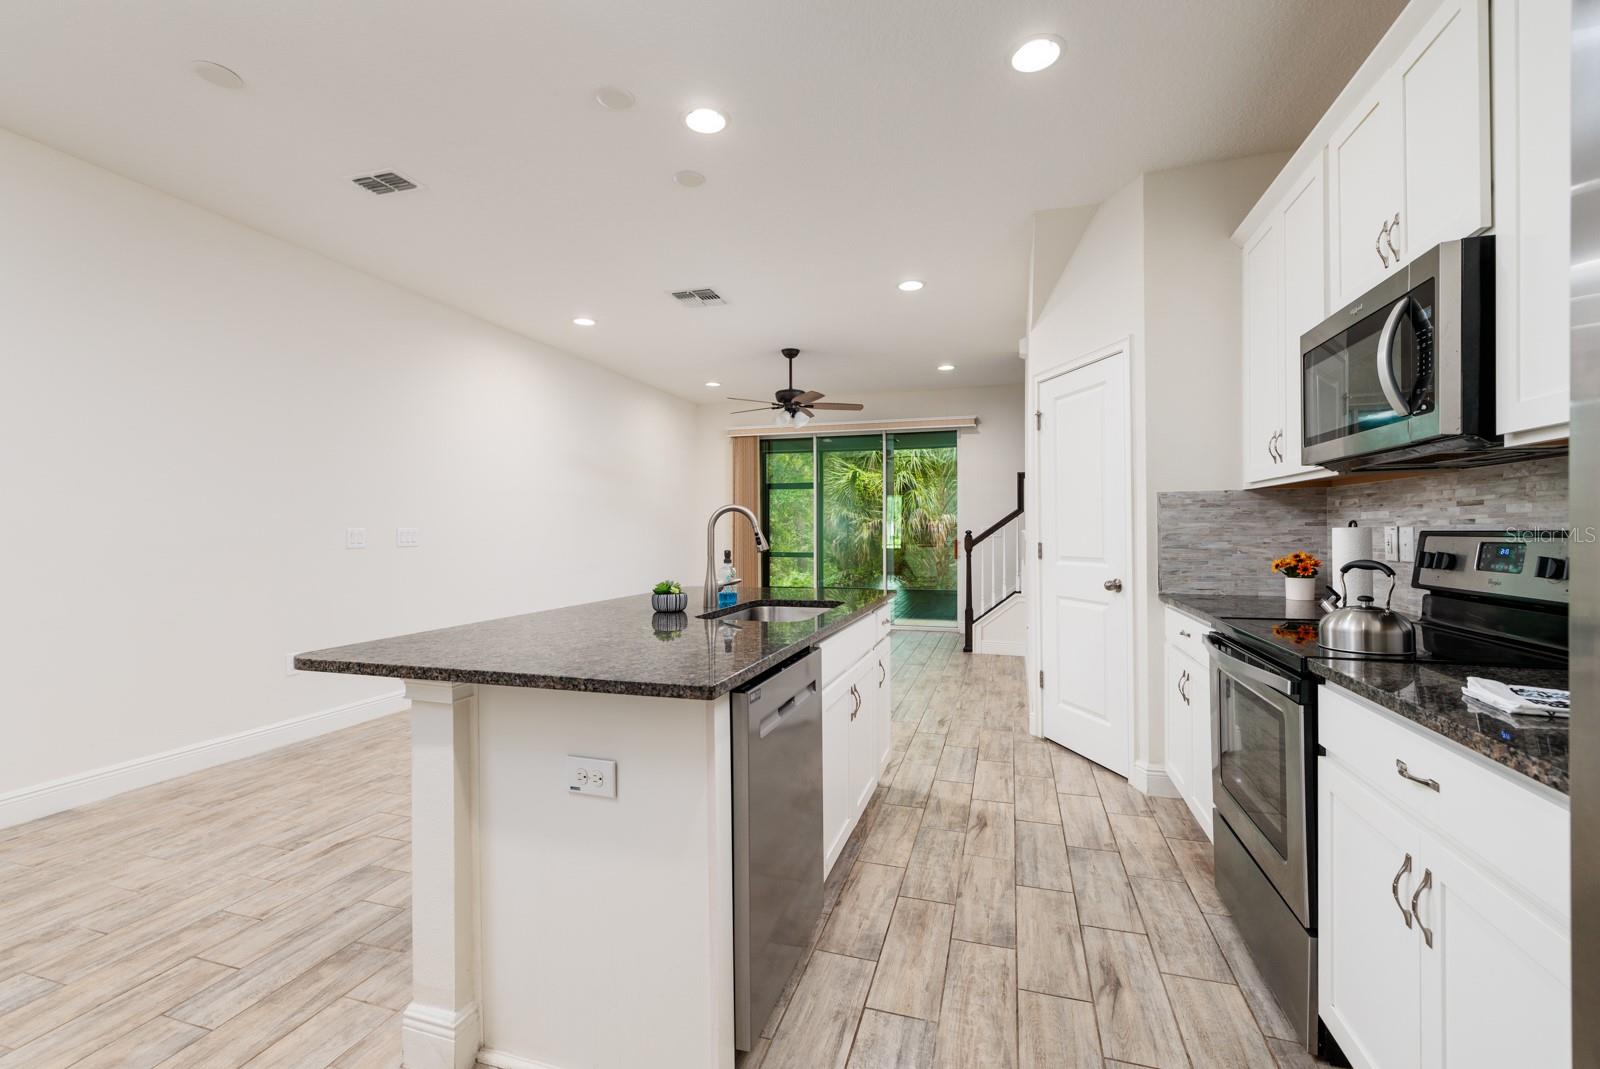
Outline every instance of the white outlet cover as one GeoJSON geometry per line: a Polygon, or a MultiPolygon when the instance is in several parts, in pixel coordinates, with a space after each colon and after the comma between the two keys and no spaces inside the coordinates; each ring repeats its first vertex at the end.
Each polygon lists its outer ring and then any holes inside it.
{"type": "Polygon", "coordinates": [[[346,531],[345,545],[347,549],[364,549],[367,545],[367,533],[365,527],[348,527],[346,531]]]}
{"type": "Polygon", "coordinates": [[[417,548],[420,544],[420,529],[415,527],[397,527],[396,532],[396,547],[401,548],[417,548]]]}
{"type": "Polygon", "coordinates": [[[1399,554],[1398,559],[1403,562],[1412,562],[1415,554],[1416,530],[1415,526],[1400,526],[1399,531],[1399,554]]]}
{"type": "Polygon", "coordinates": [[[294,663],[295,653],[285,653],[285,676],[294,676],[300,674],[299,670],[295,668],[294,663]]]}
{"type": "Polygon", "coordinates": [[[606,759],[568,755],[565,759],[566,777],[566,789],[569,794],[616,798],[616,762],[606,759]]]}
{"type": "Polygon", "coordinates": [[[1398,547],[1398,527],[1387,525],[1382,528],[1384,541],[1383,552],[1384,558],[1390,560],[1397,559],[1398,547]]]}

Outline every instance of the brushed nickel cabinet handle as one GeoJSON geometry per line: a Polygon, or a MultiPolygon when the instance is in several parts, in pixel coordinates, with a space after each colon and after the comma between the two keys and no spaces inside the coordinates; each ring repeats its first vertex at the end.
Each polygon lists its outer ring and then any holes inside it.
{"type": "Polygon", "coordinates": [[[878,662],[880,669],[880,681],[879,685],[881,689],[886,680],[887,672],[882,660],[878,662]]]}
{"type": "Polygon", "coordinates": [[[1398,776],[1437,792],[1441,791],[1440,783],[1436,779],[1420,777],[1410,772],[1407,765],[1403,760],[1397,759],[1396,764],[1398,776]]]}
{"type": "Polygon", "coordinates": [[[1419,899],[1423,892],[1430,887],[1432,882],[1431,869],[1425,868],[1422,878],[1411,899],[1410,913],[1416,918],[1417,927],[1422,931],[1426,947],[1433,948],[1433,932],[1421,920],[1419,911],[1419,899]]]}
{"type": "Polygon", "coordinates": [[[1188,630],[1180,629],[1179,632],[1180,636],[1186,638],[1192,638],[1192,634],[1188,630]]]}
{"type": "Polygon", "coordinates": [[[1397,266],[1402,255],[1393,241],[1393,237],[1400,227],[1400,213],[1397,211],[1391,224],[1386,225],[1385,232],[1385,241],[1394,259],[1397,266]]]}
{"type": "Polygon", "coordinates": [[[1403,876],[1411,871],[1413,862],[1412,855],[1406,853],[1401,867],[1394,876],[1391,887],[1391,893],[1396,905],[1401,911],[1405,925],[1409,930],[1413,923],[1413,915],[1401,901],[1399,897],[1399,884],[1403,876]]]}
{"type": "Polygon", "coordinates": [[[1390,224],[1386,220],[1375,241],[1375,249],[1384,268],[1389,268],[1389,260],[1383,249],[1382,244],[1388,233],[1390,224]]]}

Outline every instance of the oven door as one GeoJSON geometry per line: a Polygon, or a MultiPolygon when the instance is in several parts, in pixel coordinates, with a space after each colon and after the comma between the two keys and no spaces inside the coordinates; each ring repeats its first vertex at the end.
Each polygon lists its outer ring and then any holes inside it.
{"type": "Polygon", "coordinates": [[[1312,928],[1310,893],[1308,762],[1309,707],[1302,703],[1302,682],[1214,632],[1207,636],[1212,672],[1213,791],[1215,808],[1302,924],[1312,928]]]}
{"type": "Polygon", "coordinates": [[[1437,249],[1406,270],[1397,273],[1301,339],[1302,458],[1306,464],[1322,464],[1404,447],[1439,436],[1441,428],[1435,334],[1439,311],[1439,272],[1427,268],[1438,260],[1437,249]]]}

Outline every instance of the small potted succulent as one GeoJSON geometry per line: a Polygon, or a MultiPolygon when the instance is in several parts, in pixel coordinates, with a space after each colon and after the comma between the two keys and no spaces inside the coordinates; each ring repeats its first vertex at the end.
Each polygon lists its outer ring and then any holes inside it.
{"type": "Polygon", "coordinates": [[[675,580],[663,580],[655,585],[652,592],[651,604],[654,611],[660,613],[676,613],[686,611],[688,600],[680,583],[675,580]]]}
{"type": "Polygon", "coordinates": [[[1317,596],[1316,577],[1323,562],[1304,551],[1296,551],[1288,555],[1279,558],[1272,563],[1272,570],[1285,576],[1285,597],[1292,601],[1315,601],[1317,596]]]}

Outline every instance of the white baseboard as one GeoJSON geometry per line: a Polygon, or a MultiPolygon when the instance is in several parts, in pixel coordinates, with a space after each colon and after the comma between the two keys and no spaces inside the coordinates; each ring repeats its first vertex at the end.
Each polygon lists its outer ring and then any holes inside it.
{"type": "Polygon", "coordinates": [[[485,1047],[478,1052],[477,1060],[481,1065],[501,1069],[561,1069],[551,1064],[526,1058],[485,1047]]]}
{"type": "Polygon", "coordinates": [[[197,771],[261,753],[406,709],[408,703],[401,689],[389,693],[253,729],[82,773],[0,795],[0,828],[13,826],[197,771]]]}
{"type": "Polygon", "coordinates": [[[1129,777],[1129,785],[1148,795],[1175,798],[1182,796],[1165,772],[1163,767],[1150,765],[1140,762],[1134,762],[1129,777]]]}
{"type": "Polygon", "coordinates": [[[482,1031],[479,1007],[474,1004],[457,1013],[422,1003],[411,1002],[402,1015],[402,1058],[405,1069],[473,1069],[475,1061],[479,1060],[482,1031]]]}

